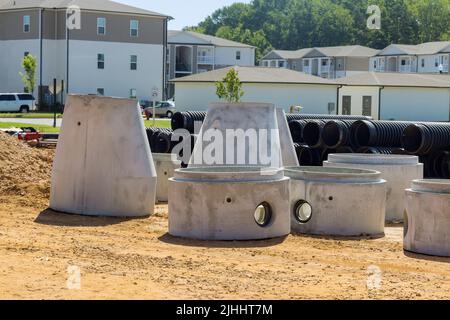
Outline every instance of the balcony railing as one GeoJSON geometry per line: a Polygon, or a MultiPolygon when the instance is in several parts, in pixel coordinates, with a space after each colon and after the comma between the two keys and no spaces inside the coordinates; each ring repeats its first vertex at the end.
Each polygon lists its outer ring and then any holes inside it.
{"type": "Polygon", "coordinates": [[[200,64],[214,64],[214,57],[210,56],[198,56],[197,59],[197,63],[200,64]]]}

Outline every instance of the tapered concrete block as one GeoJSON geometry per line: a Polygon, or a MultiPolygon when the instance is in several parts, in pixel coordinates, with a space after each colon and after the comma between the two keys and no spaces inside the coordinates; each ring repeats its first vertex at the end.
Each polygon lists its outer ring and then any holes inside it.
{"type": "Polygon", "coordinates": [[[189,166],[193,167],[216,166],[247,166],[280,167],[298,164],[287,122],[283,110],[275,108],[274,104],[252,103],[215,103],[210,105],[208,112],[199,134],[189,166]]]}
{"type": "Polygon", "coordinates": [[[386,155],[364,154],[330,154],[327,161],[324,162],[324,167],[336,167],[373,170],[381,172],[383,179],[387,181],[387,189],[386,218],[387,222],[402,222],[405,208],[405,194],[404,190],[410,187],[412,181],[418,179],[423,179],[424,173],[424,168],[423,164],[419,163],[419,158],[415,156],[403,155],[386,155]]]}
{"type": "Polygon", "coordinates": [[[201,167],[176,170],[174,178],[170,179],[169,192],[169,232],[172,236],[203,240],[252,240],[265,239],[285,236],[290,233],[289,204],[289,179],[284,177],[283,170],[257,167],[201,167]]]}
{"type": "Polygon", "coordinates": [[[157,176],[157,180],[156,201],[160,203],[164,203],[168,202],[168,195],[169,179],[173,177],[176,169],[181,168],[181,161],[178,160],[176,154],[153,154],[154,163],[156,168],[157,176]]]}
{"type": "Polygon", "coordinates": [[[143,122],[139,107],[136,100],[92,96],[70,95],[67,100],[64,116],[53,166],[50,205],[53,210],[75,214],[99,216],[136,217],[151,215],[154,211],[156,188],[156,173],[143,122]]]}
{"type": "Polygon", "coordinates": [[[290,207],[291,223],[293,232],[304,234],[338,236],[354,236],[371,235],[375,236],[384,235],[386,194],[386,181],[381,178],[381,174],[375,171],[338,168],[306,167],[298,167],[296,168],[286,168],[285,175],[291,178],[291,186],[290,207]]]}
{"type": "Polygon", "coordinates": [[[406,204],[404,234],[404,249],[411,252],[435,256],[450,257],[450,180],[417,180],[412,183],[412,187],[406,190],[406,204]]]}

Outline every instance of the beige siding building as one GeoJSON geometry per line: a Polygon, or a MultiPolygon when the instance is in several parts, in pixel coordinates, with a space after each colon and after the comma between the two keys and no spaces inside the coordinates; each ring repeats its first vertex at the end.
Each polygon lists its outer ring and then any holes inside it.
{"type": "Polygon", "coordinates": [[[54,78],[64,81],[64,93],[98,94],[151,100],[154,89],[158,91],[158,100],[164,99],[165,75],[164,71],[168,16],[106,0],[87,1],[81,0],[62,0],[10,1],[0,0],[0,92],[22,92],[24,86],[18,73],[22,71],[21,62],[24,55],[31,54],[38,58],[36,97],[46,101],[50,100],[50,89],[54,78]],[[68,10],[69,6],[77,6],[81,11],[79,16],[72,10],[68,10]],[[68,25],[66,21],[74,23],[68,25]]]}

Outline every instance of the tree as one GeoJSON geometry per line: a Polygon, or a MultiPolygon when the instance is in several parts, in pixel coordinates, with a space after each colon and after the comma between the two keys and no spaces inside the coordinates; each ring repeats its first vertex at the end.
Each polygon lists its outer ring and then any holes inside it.
{"type": "Polygon", "coordinates": [[[223,79],[222,82],[216,82],[216,93],[219,99],[224,99],[231,103],[238,103],[244,94],[244,92],[242,89],[242,84],[238,76],[238,72],[235,68],[231,68],[230,70],[223,79]]]}
{"type": "Polygon", "coordinates": [[[22,83],[23,81],[27,93],[33,93],[35,88],[36,83],[36,79],[37,59],[33,55],[29,54],[23,58],[22,62],[22,66],[25,72],[25,73],[20,72],[19,74],[20,74],[22,78],[22,83]]]}

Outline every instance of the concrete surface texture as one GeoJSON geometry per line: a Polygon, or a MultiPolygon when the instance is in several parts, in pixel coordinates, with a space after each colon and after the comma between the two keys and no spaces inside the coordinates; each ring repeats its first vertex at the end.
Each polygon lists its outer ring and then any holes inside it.
{"type": "Polygon", "coordinates": [[[287,120],[286,115],[283,109],[278,108],[276,109],[278,128],[279,126],[280,143],[283,165],[285,167],[294,167],[300,165],[295,151],[294,144],[287,120]]]}
{"type": "Polygon", "coordinates": [[[181,168],[181,161],[177,160],[177,156],[173,154],[156,154],[152,154],[157,174],[156,200],[159,203],[164,203],[168,202],[168,195],[169,179],[173,177],[176,169],[181,168]]]}
{"type": "Polygon", "coordinates": [[[102,216],[134,217],[151,215],[154,211],[156,188],[156,173],[143,122],[138,105],[136,100],[92,96],[70,95],[67,101],[64,118],[54,161],[51,183],[50,207],[57,211],[76,214],[102,216]]]}
{"type": "Polygon", "coordinates": [[[404,217],[405,205],[405,189],[410,188],[412,180],[423,179],[424,175],[424,168],[423,164],[419,163],[419,158],[415,156],[403,155],[384,155],[362,154],[329,154],[328,161],[324,162],[324,167],[336,167],[360,169],[366,169],[378,171],[382,173],[382,178],[387,181],[386,221],[391,222],[402,222],[404,217]]]}
{"type": "Polygon", "coordinates": [[[279,121],[284,112],[275,108],[273,104],[251,103],[215,103],[210,105],[207,115],[200,132],[199,137],[204,137],[197,140],[190,163],[190,167],[219,166],[229,165],[246,166],[280,167],[297,163],[294,149],[290,147],[292,139],[285,119],[279,121]],[[215,161],[210,161],[206,157],[212,153],[209,146],[212,140],[217,147],[215,151],[215,161]],[[217,144],[218,140],[216,137],[210,138],[214,131],[222,138],[223,144],[217,144]]]}
{"type": "Polygon", "coordinates": [[[232,167],[201,167],[176,170],[174,178],[170,179],[169,192],[169,233],[173,236],[201,240],[254,240],[274,238],[288,235],[290,231],[289,206],[289,179],[285,177],[282,170],[258,167],[232,167]]]}
{"type": "Polygon", "coordinates": [[[319,235],[340,236],[383,235],[385,223],[386,181],[381,178],[381,173],[376,171],[339,168],[307,167],[297,167],[295,168],[286,168],[285,175],[291,178],[291,187],[290,206],[292,231],[297,233],[319,235]]]}
{"type": "Polygon", "coordinates": [[[450,180],[417,180],[412,183],[412,187],[406,190],[406,205],[404,235],[404,249],[411,252],[435,256],[450,257],[450,180]]]}

